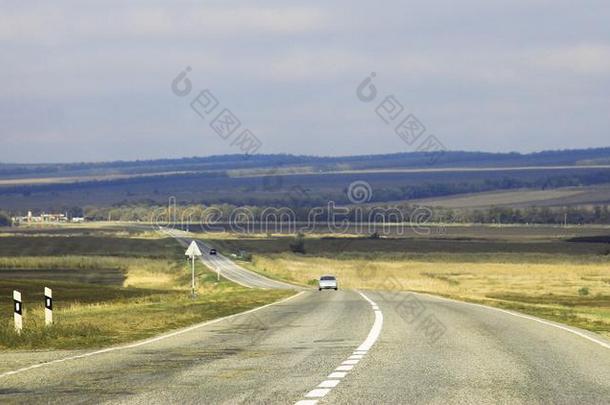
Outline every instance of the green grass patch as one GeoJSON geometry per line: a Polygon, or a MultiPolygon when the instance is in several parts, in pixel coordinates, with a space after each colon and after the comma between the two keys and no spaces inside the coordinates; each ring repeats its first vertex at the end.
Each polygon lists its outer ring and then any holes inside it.
{"type": "Polygon", "coordinates": [[[0,283],[1,304],[0,343],[0,349],[37,349],[46,348],[61,349],[94,348],[117,344],[150,337],[166,331],[240,312],[275,301],[293,294],[289,291],[257,290],[238,287],[226,281],[216,282],[213,273],[198,278],[201,286],[195,299],[191,298],[187,289],[176,291],[161,291],[133,288],[104,287],[93,285],[82,285],[28,281],[23,284],[15,283],[0,283]],[[20,334],[14,333],[12,317],[12,300],[7,300],[14,287],[21,289],[24,300],[24,331],[20,334]],[[54,289],[54,326],[44,327],[42,292],[44,284],[54,289]]]}

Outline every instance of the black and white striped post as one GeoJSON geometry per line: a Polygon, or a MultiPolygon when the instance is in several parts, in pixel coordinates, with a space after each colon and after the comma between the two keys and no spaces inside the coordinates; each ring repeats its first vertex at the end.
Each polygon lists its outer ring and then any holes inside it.
{"type": "Polygon", "coordinates": [[[13,290],[14,310],[14,318],[15,330],[17,333],[21,333],[23,326],[23,317],[22,319],[23,309],[21,293],[19,291],[13,290]]]}
{"type": "Polygon", "coordinates": [[[52,325],[53,321],[53,312],[52,314],[53,307],[52,290],[49,288],[45,287],[44,290],[44,295],[45,317],[45,326],[47,326],[52,325]]]}

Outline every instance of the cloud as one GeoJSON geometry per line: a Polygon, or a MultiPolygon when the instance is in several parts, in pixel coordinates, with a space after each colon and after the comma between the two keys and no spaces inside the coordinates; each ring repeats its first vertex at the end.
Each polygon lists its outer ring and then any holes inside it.
{"type": "Polygon", "coordinates": [[[535,58],[535,62],[541,67],[556,70],[563,70],[579,74],[595,74],[610,75],[610,45],[596,44],[581,44],[574,46],[568,46],[555,49],[544,50],[535,58]]]}
{"type": "Polygon", "coordinates": [[[2,147],[0,160],[29,160],[33,157],[20,149],[20,141],[35,140],[42,151],[55,154],[53,160],[87,160],[88,153],[96,159],[113,159],[111,141],[136,144],[147,138],[142,146],[121,150],[121,158],[156,156],[161,150],[173,156],[231,152],[231,146],[214,137],[207,124],[192,116],[187,100],[177,98],[170,92],[170,82],[185,66],[192,66],[190,76],[196,90],[208,88],[265,142],[265,151],[326,154],[364,153],[403,150],[399,139],[375,116],[374,105],[360,103],[355,97],[355,86],[373,70],[381,97],[392,93],[450,147],[495,150],[500,145],[509,149],[558,148],[580,142],[581,146],[606,144],[610,119],[606,109],[610,99],[610,11],[603,0],[592,0],[576,8],[570,0],[506,0],[491,2],[482,0],[388,1],[382,6],[361,0],[328,2],[270,0],[260,3],[215,0],[166,3],[145,0],[90,2],[59,0],[55,2],[3,2],[0,14],[0,114],[2,147]],[[167,137],[182,141],[171,145],[167,137]],[[181,145],[199,145],[201,150],[181,145]]]}
{"type": "Polygon", "coordinates": [[[198,3],[163,5],[162,6],[148,5],[143,6],[123,5],[115,7],[103,7],[77,4],[73,7],[59,7],[44,4],[7,10],[0,15],[0,40],[23,42],[59,43],[59,41],[77,41],[107,39],[135,40],[142,39],[175,39],[192,40],[205,38],[232,37],[248,35],[277,35],[296,34],[317,31],[330,27],[331,19],[321,8],[309,6],[295,6],[255,7],[243,5],[203,6],[198,3]]]}

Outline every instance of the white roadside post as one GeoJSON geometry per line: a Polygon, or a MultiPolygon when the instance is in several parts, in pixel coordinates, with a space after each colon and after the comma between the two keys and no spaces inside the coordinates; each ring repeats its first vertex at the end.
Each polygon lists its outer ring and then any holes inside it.
{"type": "Polygon", "coordinates": [[[218,265],[216,265],[217,278],[217,282],[221,281],[220,280],[220,266],[218,265]]]}
{"type": "Polygon", "coordinates": [[[53,315],[52,311],[53,307],[52,290],[49,288],[45,287],[44,290],[44,295],[45,317],[45,326],[47,326],[52,325],[53,321],[53,315]]]}
{"type": "Polygon", "coordinates": [[[21,333],[23,326],[23,322],[22,317],[23,309],[21,293],[19,291],[13,290],[14,310],[14,315],[15,331],[19,334],[21,333]]]}
{"type": "Polygon", "coordinates": [[[192,297],[195,297],[195,261],[196,257],[198,257],[202,256],[202,254],[196,242],[192,241],[185,253],[186,257],[187,256],[191,259],[192,263],[192,282],[191,287],[192,297]]]}

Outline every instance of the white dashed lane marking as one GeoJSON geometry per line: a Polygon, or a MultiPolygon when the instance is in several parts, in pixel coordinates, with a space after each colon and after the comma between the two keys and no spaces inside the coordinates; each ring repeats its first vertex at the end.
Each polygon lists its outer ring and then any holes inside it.
{"type": "Polygon", "coordinates": [[[353,367],[353,365],[343,365],[336,368],[337,371],[350,371],[353,367]]]}
{"type": "Polygon", "coordinates": [[[333,388],[337,386],[340,381],[341,380],[326,380],[324,381],[317,386],[320,388],[333,388]]]}
{"type": "Polygon", "coordinates": [[[329,391],[330,393],[330,389],[324,388],[318,388],[320,389],[315,389],[306,394],[306,397],[310,398],[314,397],[312,398],[324,397],[329,391]]]}
{"type": "Polygon", "coordinates": [[[328,378],[335,378],[339,379],[344,378],[347,374],[347,372],[334,372],[330,374],[329,374],[328,378]]]}
{"type": "MultiPolygon", "coordinates": [[[[361,292],[357,292],[370,303],[374,312],[375,318],[374,323],[367,337],[363,343],[327,377],[327,380],[322,381],[317,387],[306,394],[305,398],[322,398],[340,383],[342,379],[346,377],[349,371],[351,371],[368,352],[379,338],[383,324],[383,315],[377,304],[361,292]]],[[[318,403],[318,399],[307,399],[296,402],[296,405],[314,405],[318,403]]]]}

